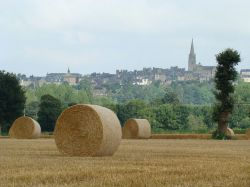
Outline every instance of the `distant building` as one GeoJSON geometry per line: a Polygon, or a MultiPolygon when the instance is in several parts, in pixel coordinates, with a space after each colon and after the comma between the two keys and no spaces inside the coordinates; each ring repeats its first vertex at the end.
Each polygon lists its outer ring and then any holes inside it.
{"type": "Polygon", "coordinates": [[[144,78],[140,79],[139,79],[135,82],[133,82],[133,85],[141,85],[146,86],[144,85],[149,85],[153,82],[148,79],[142,79],[144,78]]]}
{"type": "Polygon", "coordinates": [[[47,74],[45,78],[46,82],[48,83],[61,84],[63,81],[65,73],[47,73],[47,74]]]}
{"type": "Polygon", "coordinates": [[[46,83],[45,78],[43,77],[36,77],[32,75],[32,77],[31,75],[28,79],[26,76],[18,77],[20,81],[20,85],[26,87],[31,87],[36,88],[34,87],[39,87],[46,83]]]}
{"type": "Polygon", "coordinates": [[[82,75],[78,73],[71,73],[68,67],[67,73],[50,73],[46,75],[45,79],[47,83],[60,84],[65,83],[63,82],[67,82],[70,85],[74,85],[78,84],[80,79],[82,75]]]}
{"type": "Polygon", "coordinates": [[[246,82],[250,82],[250,69],[242,69],[240,72],[240,76],[243,81],[246,82]]]}
{"type": "Polygon", "coordinates": [[[77,73],[71,73],[68,67],[67,75],[66,73],[63,77],[63,82],[66,82],[70,85],[74,85],[78,84],[81,77],[81,74],[77,73]]]}
{"type": "Polygon", "coordinates": [[[215,75],[216,70],[216,66],[205,66],[201,65],[201,63],[196,64],[196,55],[194,51],[194,46],[193,41],[192,39],[191,46],[188,62],[188,71],[190,71],[197,75],[198,76],[198,80],[202,82],[203,81],[208,81],[212,79],[215,75]]]}

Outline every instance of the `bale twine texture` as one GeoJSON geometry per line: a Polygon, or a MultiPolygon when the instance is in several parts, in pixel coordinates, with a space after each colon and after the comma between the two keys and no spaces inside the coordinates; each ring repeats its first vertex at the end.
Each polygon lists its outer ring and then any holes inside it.
{"type": "Polygon", "coordinates": [[[54,132],[54,136],[57,147],[60,152],[67,155],[72,156],[109,156],[113,155],[118,148],[121,140],[121,126],[116,114],[112,111],[106,108],[95,105],[79,104],[70,107],[63,111],[57,120],[54,132]]]}
{"type": "Polygon", "coordinates": [[[236,135],[234,133],[234,132],[231,128],[227,128],[226,135],[231,137],[236,135]]]}
{"type": "Polygon", "coordinates": [[[122,132],[123,132],[123,138],[128,139],[147,139],[151,137],[151,128],[150,124],[147,119],[128,119],[124,125],[122,132]]]}
{"type": "Polygon", "coordinates": [[[17,118],[12,125],[9,131],[9,135],[11,138],[22,139],[32,139],[39,138],[41,133],[41,128],[38,122],[31,118],[26,116],[22,116],[22,117],[17,118]]]}

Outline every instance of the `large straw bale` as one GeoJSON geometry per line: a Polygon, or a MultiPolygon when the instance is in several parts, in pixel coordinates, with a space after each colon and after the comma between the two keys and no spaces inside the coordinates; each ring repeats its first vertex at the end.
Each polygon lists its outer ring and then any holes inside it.
{"type": "Polygon", "coordinates": [[[226,135],[231,137],[235,136],[234,132],[231,128],[227,128],[226,135]]]}
{"type": "Polygon", "coordinates": [[[250,139],[250,128],[246,130],[246,136],[249,140],[250,139]]]}
{"type": "Polygon", "coordinates": [[[234,139],[239,140],[248,140],[248,138],[246,134],[235,134],[235,135],[234,139]]]}
{"type": "Polygon", "coordinates": [[[117,117],[114,112],[106,108],[95,105],[79,104],[70,107],[63,111],[57,120],[54,133],[55,141],[58,149],[61,153],[72,156],[111,156],[117,150],[121,140],[121,126],[119,121],[117,117]]]}
{"type": "Polygon", "coordinates": [[[123,138],[128,139],[147,139],[151,137],[151,127],[149,121],[145,119],[134,119],[130,118],[132,119],[127,120],[124,126],[122,131],[123,133],[123,138]]]}
{"type": "Polygon", "coordinates": [[[38,122],[31,118],[26,116],[22,116],[22,117],[17,118],[12,125],[9,131],[9,135],[11,138],[22,139],[32,139],[39,138],[41,133],[41,128],[38,122]]]}

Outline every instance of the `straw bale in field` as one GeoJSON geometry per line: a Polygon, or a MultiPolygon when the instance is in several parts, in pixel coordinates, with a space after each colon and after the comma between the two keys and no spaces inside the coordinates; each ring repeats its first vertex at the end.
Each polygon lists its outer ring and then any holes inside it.
{"type": "Polygon", "coordinates": [[[227,128],[226,135],[229,136],[235,136],[234,132],[231,128],[227,128]]]}
{"type": "Polygon", "coordinates": [[[61,153],[72,156],[109,156],[113,155],[118,148],[121,140],[121,126],[116,114],[112,111],[106,108],[95,105],[79,104],[70,107],[63,111],[57,120],[55,128],[54,135],[55,141],[58,149],[61,153]]]}
{"type": "Polygon", "coordinates": [[[147,139],[151,137],[151,127],[149,121],[145,119],[131,119],[127,120],[124,126],[122,131],[123,133],[123,138],[128,139],[147,139]]]}
{"type": "Polygon", "coordinates": [[[17,118],[12,125],[9,131],[9,135],[11,138],[22,139],[32,139],[39,138],[41,133],[41,128],[38,122],[31,118],[26,116],[22,116],[22,117],[17,118]]]}
{"type": "Polygon", "coordinates": [[[250,128],[246,130],[246,137],[249,138],[250,138],[250,128]]]}

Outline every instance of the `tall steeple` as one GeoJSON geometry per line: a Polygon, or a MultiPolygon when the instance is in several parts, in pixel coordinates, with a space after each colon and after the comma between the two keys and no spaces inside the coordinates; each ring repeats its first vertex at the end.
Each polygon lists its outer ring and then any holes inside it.
{"type": "Polygon", "coordinates": [[[194,49],[193,38],[191,44],[190,54],[195,54],[194,51],[194,49]]]}
{"type": "Polygon", "coordinates": [[[196,55],[194,51],[194,48],[193,39],[192,39],[190,52],[188,62],[188,71],[194,71],[194,70],[196,66],[196,55]]]}
{"type": "Polygon", "coordinates": [[[67,73],[70,74],[70,70],[68,66],[68,68],[67,73]]]}

